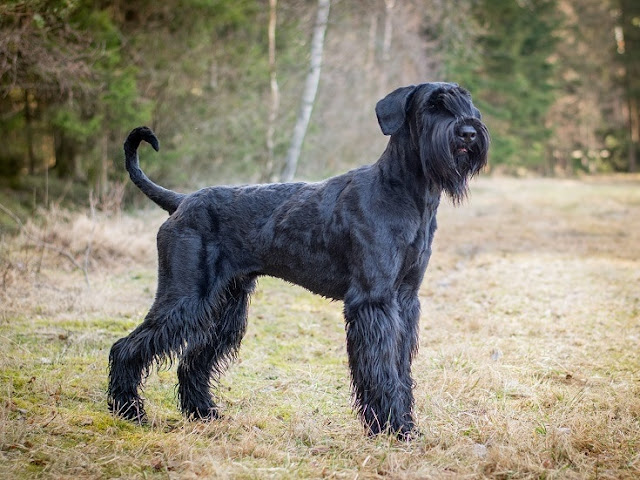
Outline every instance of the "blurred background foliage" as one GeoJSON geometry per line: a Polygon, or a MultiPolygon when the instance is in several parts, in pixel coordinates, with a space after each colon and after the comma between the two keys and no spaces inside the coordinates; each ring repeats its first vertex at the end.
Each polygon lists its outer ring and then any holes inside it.
{"type": "MultiPolygon", "coordinates": [[[[0,8],[0,188],[24,202],[41,203],[94,193],[104,206],[127,201],[121,144],[130,129],[143,123],[153,127],[161,141],[161,154],[142,151],[144,167],[151,177],[170,188],[192,189],[210,184],[251,182],[277,177],[289,144],[309,66],[310,44],[317,4],[309,0],[277,1],[276,70],[280,96],[270,154],[266,146],[271,103],[268,33],[269,0],[113,0],[4,0],[0,8]]],[[[640,130],[640,1],[630,0],[333,0],[326,32],[321,80],[296,176],[313,180],[376,160],[387,142],[378,129],[373,109],[376,101],[397,86],[434,80],[456,81],[470,90],[492,133],[491,170],[512,174],[572,175],[581,173],[636,171],[640,130]]]]}

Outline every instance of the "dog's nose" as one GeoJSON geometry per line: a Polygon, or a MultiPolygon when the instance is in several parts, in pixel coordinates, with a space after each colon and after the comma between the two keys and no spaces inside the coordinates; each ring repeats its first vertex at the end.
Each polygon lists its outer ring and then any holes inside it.
{"type": "Polygon", "coordinates": [[[458,136],[463,142],[469,144],[476,140],[477,132],[474,127],[469,125],[465,125],[459,128],[458,136]]]}

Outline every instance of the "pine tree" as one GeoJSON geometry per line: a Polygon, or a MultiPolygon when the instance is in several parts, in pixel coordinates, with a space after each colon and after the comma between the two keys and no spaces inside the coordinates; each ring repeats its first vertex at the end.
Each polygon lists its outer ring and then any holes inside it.
{"type": "Polygon", "coordinates": [[[545,116],[555,97],[554,65],[551,59],[558,40],[556,33],[561,18],[555,0],[530,0],[526,2],[516,2],[512,0],[482,0],[472,5],[469,18],[476,18],[478,33],[467,45],[458,43],[446,60],[449,75],[472,90],[477,104],[484,113],[492,135],[492,162],[516,166],[522,165],[541,169],[546,163],[546,145],[552,131],[545,123],[545,116]]]}
{"type": "Polygon", "coordinates": [[[618,50],[621,62],[624,67],[623,81],[628,109],[629,144],[628,149],[628,171],[633,172],[637,171],[640,139],[640,3],[636,0],[620,0],[621,24],[618,45],[618,50]]]}

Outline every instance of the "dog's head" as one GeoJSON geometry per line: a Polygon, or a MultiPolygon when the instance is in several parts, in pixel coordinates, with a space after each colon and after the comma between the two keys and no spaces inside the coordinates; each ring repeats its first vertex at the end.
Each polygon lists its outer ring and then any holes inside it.
{"type": "Polygon", "coordinates": [[[490,140],[487,128],[482,122],[480,112],[473,104],[469,93],[454,83],[445,83],[435,82],[400,88],[392,92],[376,104],[376,114],[383,133],[391,136],[402,131],[404,135],[409,135],[411,146],[419,156],[423,174],[450,195],[454,201],[459,201],[466,195],[468,179],[479,172],[486,164],[490,140]]]}

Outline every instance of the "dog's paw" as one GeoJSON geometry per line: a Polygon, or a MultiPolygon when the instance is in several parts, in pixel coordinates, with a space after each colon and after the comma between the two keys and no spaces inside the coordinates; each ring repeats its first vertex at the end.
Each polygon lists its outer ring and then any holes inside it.
{"type": "Polygon", "coordinates": [[[424,433],[417,427],[414,426],[409,429],[402,429],[396,432],[396,436],[400,441],[409,442],[419,439],[424,437],[424,433]]]}
{"type": "Polygon", "coordinates": [[[122,401],[117,401],[113,400],[108,402],[108,407],[112,414],[129,421],[142,425],[147,424],[148,420],[144,407],[142,399],[132,399],[134,400],[122,401]]]}
{"type": "Polygon", "coordinates": [[[220,414],[215,406],[211,406],[207,407],[194,407],[187,410],[183,410],[184,415],[191,421],[197,421],[208,422],[216,420],[220,418],[220,414]]]}

